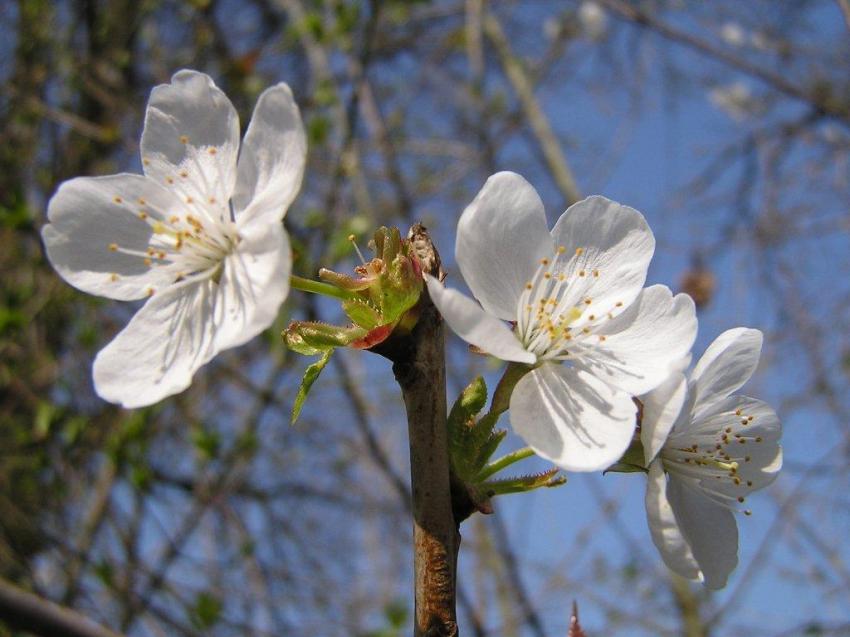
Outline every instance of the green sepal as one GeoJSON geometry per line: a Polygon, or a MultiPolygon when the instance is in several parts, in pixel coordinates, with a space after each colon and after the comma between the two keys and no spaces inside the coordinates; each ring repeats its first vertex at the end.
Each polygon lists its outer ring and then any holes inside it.
{"type": "Polygon", "coordinates": [[[478,376],[464,389],[452,407],[448,416],[448,426],[450,431],[456,429],[461,425],[467,425],[470,420],[482,410],[486,403],[487,399],[487,388],[483,377],[478,376]]]}
{"type": "Polygon", "coordinates": [[[394,322],[417,303],[424,287],[421,278],[416,276],[412,261],[399,253],[379,277],[380,287],[375,292],[380,294],[380,298],[375,300],[379,303],[385,323],[394,322]]]}
{"type": "Polygon", "coordinates": [[[329,361],[334,349],[330,348],[325,351],[319,360],[307,367],[295,398],[291,414],[290,424],[294,425],[300,413],[309,392],[313,384],[329,361]]]}
{"type": "Polygon", "coordinates": [[[609,472],[631,473],[634,472],[647,472],[647,468],[644,467],[645,457],[643,445],[638,436],[636,436],[622,456],[618,461],[603,471],[603,475],[609,472]]]}
{"type": "Polygon", "coordinates": [[[450,411],[447,422],[449,437],[449,450],[452,467],[456,475],[466,481],[470,480],[477,472],[475,467],[482,443],[486,442],[486,437],[482,440],[476,435],[476,425],[475,416],[483,409],[487,399],[487,390],[486,385],[482,377],[478,376],[463,390],[450,411]]]}
{"type": "Polygon", "coordinates": [[[507,434],[507,430],[496,430],[490,432],[488,436],[485,440],[478,448],[478,452],[475,457],[470,468],[473,475],[477,475],[487,464],[489,460],[493,455],[501,443],[505,438],[507,434]]]}
{"type": "Polygon", "coordinates": [[[603,475],[610,472],[625,473],[643,472],[647,474],[648,470],[642,466],[623,462],[617,462],[603,471],[603,475]]]}
{"type": "Polygon", "coordinates": [[[566,477],[559,475],[557,467],[538,474],[534,474],[511,478],[488,481],[479,484],[475,487],[488,497],[505,494],[526,492],[540,488],[548,488],[560,486],[566,483],[566,477]]]}
{"type": "Polygon", "coordinates": [[[356,326],[342,327],[319,322],[296,322],[290,324],[283,334],[284,339],[287,346],[298,353],[309,356],[322,354],[329,349],[345,346],[365,335],[368,331],[356,326]]]}
{"type": "Polygon", "coordinates": [[[367,301],[358,299],[353,299],[342,303],[342,307],[344,312],[354,324],[365,329],[370,330],[384,323],[381,313],[377,310],[367,301]]]}

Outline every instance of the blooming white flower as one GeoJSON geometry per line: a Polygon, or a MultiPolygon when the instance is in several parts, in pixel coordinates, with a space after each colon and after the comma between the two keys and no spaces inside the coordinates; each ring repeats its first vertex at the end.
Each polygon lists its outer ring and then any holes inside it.
{"type": "Polygon", "coordinates": [[[641,434],[649,473],[645,502],[652,538],[669,568],[685,578],[702,580],[708,588],[722,588],[737,564],[738,534],[733,511],[744,503],[748,494],[771,483],[782,465],[782,451],[779,445],[781,425],[774,411],[762,401],[739,395],[731,395],[749,379],[758,364],[762,342],[761,331],[738,327],[723,333],[709,346],[688,379],[678,371],[645,398],[641,434]]]}
{"type": "Polygon", "coordinates": [[[479,303],[429,277],[427,281],[431,297],[450,327],[466,341],[503,360],[537,366],[517,383],[510,400],[511,424],[537,454],[568,470],[591,471],[609,466],[621,456],[634,434],[636,409],[631,396],[647,392],[668,378],[671,363],[688,353],[697,332],[694,302],[686,295],[673,296],[664,285],[642,289],[654,247],[654,237],[641,213],[601,197],[591,197],[571,206],[549,232],[542,202],[533,187],[516,173],[504,172],[493,175],[459,219],[455,257],[465,280],[479,303]]]}
{"type": "Polygon", "coordinates": [[[85,292],[120,300],[149,299],[94,362],[94,382],[98,395],[129,408],[147,405],[187,388],[195,371],[221,350],[245,343],[271,324],[288,292],[292,253],[281,221],[300,188],[306,156],[306,139],[299,112],[288,86],[279,83],[261,94],[240,150],[238,116],[231,102],[207,75],[184,69],[173,76],[170,84],[154,87],[148,104],[141,141],[141,155],[144,175],[124,174],[93,178],[77,178],[62,184],[48,205],[49,222],[41,231],[50,262],[66,281],[85,292]]]}

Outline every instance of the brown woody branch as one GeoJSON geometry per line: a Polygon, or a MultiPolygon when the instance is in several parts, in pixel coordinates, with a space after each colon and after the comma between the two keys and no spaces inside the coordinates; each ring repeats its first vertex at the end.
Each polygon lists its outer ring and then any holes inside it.
{"type": "Polygon", "coordinates": [[[76,611],[63,607],[17,587],[7,581],[0,579],[0,619],[10,627],[45,637],[123,637],[118,633],[114,632],[90,620],[76,611]]]}
{"type": "MultiPolygon", "coordinates": [[[[456,568],[460,537],[452,508],[451,484],[446,419],[447,415],[443,323],[427,292],[423,292],[420,302],[420,319],[410,334],[391,337],[375,350],[393,362],[393,372],[402,392],[408,420],[411,472],[412,505],[414,521],[414,562],[415,608],[414,637],[458,637],[456,610],[456,568]]],[[[440,274],[440,260],[424,227],[418,224],[411,229],[409,236],[424,271],[436,276],[440,274]]]]}

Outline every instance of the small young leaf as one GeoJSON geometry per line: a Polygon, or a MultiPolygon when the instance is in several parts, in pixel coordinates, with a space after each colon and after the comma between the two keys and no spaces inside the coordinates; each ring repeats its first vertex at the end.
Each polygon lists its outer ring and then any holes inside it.
{"type": "Polygon", "coordinates": [[[321,358],[316,362],[310,365],[306,370],[294,402],[291,415],[291,424],[295,423],[299,415],[308,394],[313,384],[329,361],[334,349],[328,349],[323,353],[321,358]]]}

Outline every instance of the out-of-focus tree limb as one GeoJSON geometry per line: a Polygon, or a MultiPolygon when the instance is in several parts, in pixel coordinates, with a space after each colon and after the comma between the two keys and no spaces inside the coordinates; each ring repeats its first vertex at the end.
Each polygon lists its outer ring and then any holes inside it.
{"type": "Polygon", "coordinates": [[[0,618],[14,628],[45,637],[121,637],[121,635],[94,622],[75,611],[63,607],[17,587],[0,579],[0,618]]]}
{"type": "Polygon", "coordinates": [[[850,125],[850,107],[836,95],[831,94],[828,86],[819,86],[809,89],[798,86],[781,75],[771,72],[764,67],[732,54],[704,40],[675,28],[651,14],[621,0],[599,0],[600,4],[619,16],[639,26],[650,29],[667,39],[687,47],[760,80],[776,90],[798,100],[808,103],[816,110],[824,115],[838,119],[850,125]]]}
{"type": "Polygon", "coordinates": [[[533,87],[520,62],[511,49],[509,41],[497,18],[492,14],[486,14],[483,20],[484,32],[495,48],[501,64],[511,84],[519,99],[524,113],[545,160],[547,166],[555,182],[569,205],[582,198],[574,176],[566,160],[547,117],[534,94],[533,87]]]}

